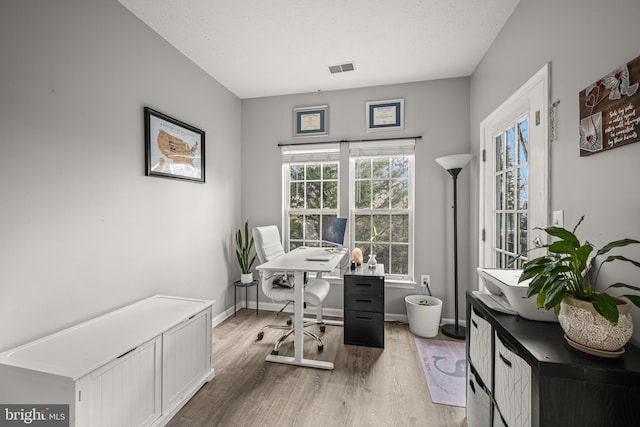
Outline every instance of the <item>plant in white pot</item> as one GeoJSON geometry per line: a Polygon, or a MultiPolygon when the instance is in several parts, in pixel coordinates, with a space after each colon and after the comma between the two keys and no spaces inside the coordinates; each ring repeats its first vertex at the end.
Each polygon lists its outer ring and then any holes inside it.
{"type": "Polygon", "coordinates": [[[246,221],[244,227],[244,238],[242,233],[242,229],[238,229],[236,235],[236,253],[241,272],[241,283],[251,283],[253,280],[253,275],[251,270],[256,258],[256,254],[250,259],[250,253],[254,244],[253,236],[249,234],[248,220],[246,221]]]}
{"type": "Polygon", "coordinates": [[[594,246],[586,240],[582,245],[574,233],[585,217],[583,216],[571,232],[561,227],[549,227],[542,229],[549,235],[557,239],[543,247],[548,249],[548,254],[525,262],[519,282],[532,279],[529,285],[527,296],[537,295],[537,308],[554,309],[565,334],[568,343],[573,347],[588,353],[606,357],[617,357],[624,351],[623,347],[631,337],[633,329],[630,311],[631,303],[640,308],[640,295],[634,293],[617,296],[606,293],[610,288],[624,288],[639,292],[640,287],[618,282],[611,285],[601,292],[595,290],[599,274],[604,265],[616,261],[629,263],[640,268],[640,263],[621,255],[609,255],[598,264],[593,283],[591,279],[591,267],[596,265],[596,260],[614,249],[631,245],[640,244],[640,241],[627,238],[611,242],[598,249],[593,257],[594,246]]]}

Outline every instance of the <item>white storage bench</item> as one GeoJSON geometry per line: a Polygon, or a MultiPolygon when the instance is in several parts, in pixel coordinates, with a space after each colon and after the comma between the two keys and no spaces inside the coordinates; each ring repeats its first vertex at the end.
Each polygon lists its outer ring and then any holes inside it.
{"type": "Polygon", "coordinates": [[[0,401],[4,404],[69,404],[70,426],[84,427],[129,426],[157,426],[166,424],[202,385],[214,377],[211,359],[212,301],[157,295],[0,354],[0,401]]]}

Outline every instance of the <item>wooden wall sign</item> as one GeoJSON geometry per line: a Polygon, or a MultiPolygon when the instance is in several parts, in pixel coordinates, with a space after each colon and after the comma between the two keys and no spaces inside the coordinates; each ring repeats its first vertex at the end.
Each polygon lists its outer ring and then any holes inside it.
{"type": "Polygon", "coordinates": [[[621,66],[587,87],[579,93],[580,107],[580,140],[579,145],[581,157],[590,155],[639,141],[640,137],[640,91],[638,91],[640,79],[640,56],[621,66]]]}

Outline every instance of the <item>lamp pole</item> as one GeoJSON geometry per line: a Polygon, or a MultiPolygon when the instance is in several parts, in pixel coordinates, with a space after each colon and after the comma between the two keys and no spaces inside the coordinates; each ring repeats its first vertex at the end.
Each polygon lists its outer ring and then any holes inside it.
{"type": "Polygon", "coordinates": [[[454,247],[454,310],[455,316],[454,321],[454,325],[449,324],[442,327],[442,332],[447,336],[457,339],[465,339],[466,331],[464,327],[459,325],[458,293],[458,264],[457,233],[457,178],[462,168],[454,168],[446,170],[453,177],[453,225],[454,247]]]}
{"type": "Polygon", "coordinates": [[[466,331],[465,327],[459,325],[458,294],[458,263],[457,230],[457,178],[460,172],[463,168],[472,158],[472,154],[459,154],[446,156],[435,159],[437,163],[441,165],[453,178],[453,227],[454,249],[454,309],[455,317],[453,325],[449,324],[442,326],[442,333],[452,338],[464,340],[466,337],[466,331]]]}

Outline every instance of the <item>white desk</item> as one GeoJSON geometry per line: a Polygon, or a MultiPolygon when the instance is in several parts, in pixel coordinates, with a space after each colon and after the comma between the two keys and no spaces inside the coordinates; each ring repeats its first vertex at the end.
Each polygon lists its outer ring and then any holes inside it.
{"type": "Polygon", "coordinates": [[[258,270],[283,272],[294,272],[294,357],[290,357],[278,355],[267,355],[267,361],[325,369],[333,369],[334,365],[330,362],[303,358],[303,333],[304,317],[303,313],[304,303],[304,272],[328,273],[334,270],[345,254],[344,253],[330,254],[323,248],[298,248],[257,267],[258,270]],[[307,261],[307,258],[321,258],[328,257],[329,261],[307,261]]]}

